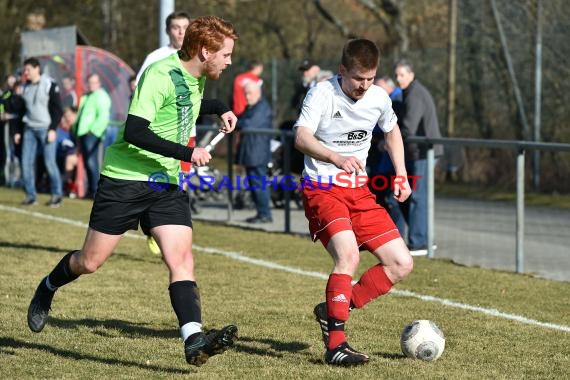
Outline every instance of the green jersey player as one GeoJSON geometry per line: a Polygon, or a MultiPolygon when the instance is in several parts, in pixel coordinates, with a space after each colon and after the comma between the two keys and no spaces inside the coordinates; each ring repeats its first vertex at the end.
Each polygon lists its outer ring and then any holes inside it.
{"type": "Polygon", "coordinates": [[[123,133],[107,151],[101,177],[91,213],[88,231],[82,249],[69,252],[39,284],[28,310],[28,325],[33,332],[40,332],[46,324],[53,296],[58,288],[71,282],[81,275],[95,272],[111,255],[125,232],[130,229],[137,229],[139,224],[144,232],[153,236],[162,251],[164,260],[169,270],[171,303],[178,320],[185,347],[185,359],[190,364],[200,366],[211,356],[222,352],[232,345],[237,333],[237,327],[232,325],[206,332],[202,332],[202,317],[199,292],[196,283],[192,250],[192,225],[187,196],[178,183],[181,162],[206,165],[212,157],[204,148],[191,148],[187,144],[195,133],[195,123],[199,113],[215,113],[221,116],[223,124],[220,130],[229,134],[235,127],[236,117],[222,102],[201,100],[206,79],[218,79],[222,71],[230,64],[235,41],[238,37],[233,25],[218,17],[207,16],[194,19],[187,28],[182,46],[179,52],[151,65],[143,74],[135,91],[123,133]]]}

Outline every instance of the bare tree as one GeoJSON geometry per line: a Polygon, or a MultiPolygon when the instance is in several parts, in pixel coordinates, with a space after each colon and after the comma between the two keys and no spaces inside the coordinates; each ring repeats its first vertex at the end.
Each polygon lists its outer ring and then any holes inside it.
{"type": "Polygon", "coordinates": [[[323,18],[335,26],[335,27],[343,37],[349,39],[356,38],[356,35],[348,28],[346,24],[329,12],[322,4],[320,0],[313,0],[314,5],[323,18]]]}
{"type": "Polygon", "coordinates": [[[406,4],[405,0],[398,1],[390,0],[382,0],[378,3],[373,0],[358,0],[361,6],[368,10],[383,27],[387,35],[391,36],[391,40],[396,42],[396,47],[394,52],[398,55],[405,55],[409,48],[410,40],[409,42],[408,29],[404,17],[404,8],[406,4]]]}

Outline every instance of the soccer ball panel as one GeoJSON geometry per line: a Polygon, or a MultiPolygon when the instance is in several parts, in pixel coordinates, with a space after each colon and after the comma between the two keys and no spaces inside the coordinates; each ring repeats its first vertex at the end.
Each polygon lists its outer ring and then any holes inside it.
{"type": "Polygon", "coordinates": [[[400,341],[402,352],[408,357],[426,361],[433,361],[439,358],[443,352],[445,347],[445,338],[442,332],[434,322],[427,320],[416,320],[406,326],[402,332],[400,341]]]}

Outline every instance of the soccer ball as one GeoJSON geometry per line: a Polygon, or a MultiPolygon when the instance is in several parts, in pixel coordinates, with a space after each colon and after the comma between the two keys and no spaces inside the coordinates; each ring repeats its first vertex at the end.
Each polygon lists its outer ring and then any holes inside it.
{"type": "Polygon", "coordinates": [[[445,336],[435,323],[429,320],[415,320],[404,328],[401,335],[400,341],[402,352],[408,357],[428,361],[433,361],[439,358],[443,352],[445,347],[445,336]]]}

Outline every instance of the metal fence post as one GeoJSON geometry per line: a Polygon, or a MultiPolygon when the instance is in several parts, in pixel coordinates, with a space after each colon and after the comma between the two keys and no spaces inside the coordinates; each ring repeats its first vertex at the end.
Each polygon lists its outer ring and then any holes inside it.
{"type": "Polygon", "coordinates": [[[430,145],[427,154],[427,178],[424,180],[427,180],[427,243],[428,257],[433,258],[435,253],[433,248],[434,246],[434,234],[435,227],[434,208],[434,199],[435,187],[434,182],[435,172],[434,174],[435,166],[435,161],[434,150],[433,145],[430,145]]]}
{"type": "Polygon", "coordinates": [[[516,163],[516,241],[516,273],[523,273],[524,269],[524,191],[525,150],[521,148],[518,152],[516,163]]]}
{"type": "Polygon", "coordinates": [[[227,221],[231,221],[233,217],[233,189],[235,185],[234,177],[233,164],[233,156],[234,134],[230,133],[227,137],[226,141],[227,145],[227,169],[230,185],[227,190],[228,203],[227,206],[227,221]]]}
{"type": "MultiPolygon", "coordinates": [[[[281,136],[281,140],[282,146],[284,150],[283,163],[283,168],[284,178],[289,179],[291,173],[290,169],[291,167],[290,163],[291,159],[292,139],[288,137],[286,131],[282,130],[281,136]]],[[[291,210],[290,206],[291,194],[291,190],[283,189],[284,195],[284,233],[291,233],[291,210]]],[[[288,186],[288,180],[284,181],[284,185],[288,186]]]]}

